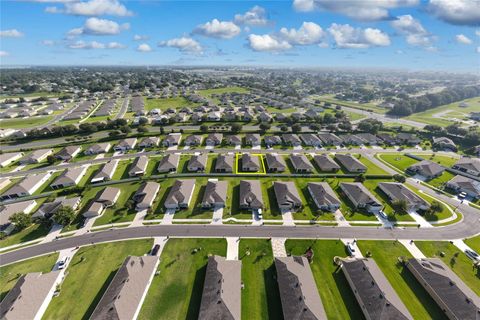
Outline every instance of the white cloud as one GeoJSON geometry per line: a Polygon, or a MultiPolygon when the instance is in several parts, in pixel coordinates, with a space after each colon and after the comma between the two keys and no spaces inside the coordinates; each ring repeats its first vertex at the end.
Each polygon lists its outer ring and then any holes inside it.
{"type": "Polygon", "coordinates": [[[141,44],[137,47],[137,51],[142,52],[151,52],[152,50],[150,46],[148,44],[144,43],[142,44],[141,44]]]}
{"type": "Polygon", "coordinates": [[[266,34],[262,35],[252,34],[248,36],[249,46],[252,50],[256,51],[265,52],[279,52],[291,49],[292,45],[286,41],[281,39],[278,39],[271,35],[266,34]]]}
{"type": "Polygon", "coordinates": [[[266,12],[265,9],[257,5],[256,5],[244,14],[236,14],[234,20],[235,23],[240,25],[259,26],[264,26],[268,24],[268,20],[266,16],[266,12]]]}
{"type": "Polygon", "coordinates": [[[194,53],[198,54],[202,52],[202,48],[200,44],[195,40],[189,37],[183,36],[183,37],[171,39],[169,40],[160,42],[159,45],[161,47],[165,47],[176,48],[185,53],[194,53]]]}
{"type": "Polygon", "coordinates": [[[293,29],[281,28],[279,34],[281,38],[287,41],[292,45],[308,45],[317,44],[321,43],[326,34],[322,28],[318,25],[312,22],[303,22],[302,26],[298,29],[293,29]]]}
{"type": "Polygon", "coordinates": [[[348,24],[342,25],[333,23],[328,30],[333,37],[337,47],[340,48],[348,48],[361,49],[365,48],[383,46],[387,46],[391,44],[389,36],[385,33],[378,29],[370,28],[363,29],[359,28],[354,28],[348,24]]]}
{"type": "Polygon", "coordinates": [[[83,27],[71,29],[67,34],[70,37],[84,34],[89,35],[114,35],[119,34],[122,30],[126,30],[130,28],[130,25],[127,23],[120,25],[117,22],[105,19],[101,19],[94,17],[87,19],[83,27]]]}
{"type": "Polygon", "coordinates": [[[61,13],[73,15],[90,16],[98,16],[105,15],[120,16],[124,17],[133,15],[133,13],[117,0],[91,0],[89,1],[65,1],[64,8],[52,7],[48,7],[44,10],[49,13],[61,13]]]}
{"type": "Polygon", "coordinates": [[[477,29],[475,32],[476,36],[479,36],[480,38],[480,29],[477,29]]]}
{"type": "Polygon", "coordinates": [[[459,34],[455,36],[457,43],[469,45],[473,43],[473,41],[469,38],[463,34],[459,34]]]}
{"type": "Polygon", "coordinates": [[[397,19],[391,22],[392,27],[400,34],[405,36],[405,39],[408,44],[415,46],[420,46],[431,49],[433,48],[432,45],[436,38],[427,31],[423,26],[420,21],[414,18],[410,15],[403,15],[397,17],[397,19]]]}
{"type": "Polygon", "coordinates": [[[67,45],[68,48],[73,49],[122,49],[127,47],[117,42],[116,42],[103,43],[95,41],[87,42],[80,40],[73,43],[67,45]]]}
{"type": "Polygon", "coordinates": [[[51,40],[42,40],[41,43],[42,45],[47,46],[53,46],[57,43],[55,41],[51,40]]]}
{"type": "Polygon", "coordinates": [[[24,36],[24,34],[16,29],[10,29],[8,30],[1,30],[0,33],[0,37],[5,37],[16,38],[24,36]]]}
{"type": "Polygon", "coordinates": [[[476,49],[476,53],[480,53],[480,47],[479,45],[476,49]]]}
{"type": "Polygon", "coordinates": [[[366,1],[356,0],[294,0],[293,3],[294,8],[298,11],[308,12],[317,10],[326,11],[342,14],[355,19],[365,21],[382,20],[390,18],[389,9],[401,7],[414,6],[418,4],[420,0],[370,0],[366,1]]]}
{"type": "Polygon", "coordinates": [[[133,40],[136,41],[148,40],[150,38],[146,35],[134,35],[133,40]]]}
{"type": "Polygon", "coordinates": [[[456,25],[461,25],[478,26],[480,19],[480,1],[476,0],[430,0],[428,7],[428,11],[440,19],[446,22],[456,25]]]}
{"type": "Polygon", "coordinates": [[[0,51],[0,57],[4,57],[9,55],[9,52],[5,51],[0,51]]]}
{"type": "Polygon", "coordinates": [[[225,39],[230,39],[240,34],[241,30],[239,27],[232,22],[228,21],[220,21],[217,19],[213,19],[213,20],[202,25],[197,26],[193,32],[204,36],[209,37],[225,39]]]}

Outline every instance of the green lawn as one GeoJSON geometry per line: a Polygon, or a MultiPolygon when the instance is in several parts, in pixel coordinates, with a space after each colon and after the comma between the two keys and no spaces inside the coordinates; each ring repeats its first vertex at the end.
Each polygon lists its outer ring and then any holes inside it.
{"type": "Polygon", "coordinates": [[[0,247],[4,248],[13,245],[34,240],[43,237],[47,235],[49,231],[49,229],[45,227],[41,224],[33,224],[25,229],[17,232],[13,232],[3,240],[0,240],[0,247]]]}
{"type": "Polygon", "coordinates": [[[410,166],[418,162],[418,161],[414,159],[404,155],[396,154],[378,154],[379,158],[395,167],[396,168],[403,172],[410,166]]]}
{"type": "Polygon", "coordinates": [[[177,239],[169,239],[161,256],[161,261],[158,270],[161,273],[154,278],[139,315],[138,319],[197,319],[200,305],[207,263],[208,255],[216,255],[225,256],[227,247],[225,239],[177,239]],[[193,249],[201,249],[194,254],[193,249]]]}
{"type": "Polygon", "coordinates": [[[387,109],[378,106],[373,103],[359,103],[351,101],[345,101],[337,99],[334,98],[334,95],[330,94],[328,95],[324,95],[317,98],[322,101],[349,107],[357,109],[365,110],[383,114],[386,113],[387,109]]]}
{"type": "Polygon", "coordinates": [[[112,178],[112,180],[120,180],[128,177],[128,168],[132,162],[131,160],[125,160],[123,161],[119,161],[118,164],[117,168],[112,178]]]}
{"type": "Polygon", "coordinates": [[[246,239],[240,241],[239,250],[239,257],[242,262],[242,281],[245,287],[242,291],[242,319],[281,319],[283,318],[278,286],[275,276],[275,269],[271,241],[263,239],[246,239]]]}
{"type": "Polygon", "coordinates": [[[107,288],[115,273],[128,255],[141,256],[148,252],[154,243],[151,239],[144,239],[110,243],[91,246],[81,248],[74,256],[67,270],[67,275],[61,287],[59,296],[54,298],[50,304],[43,318],[44,319],[88,319],[107,288]]]}
{"type": "Polygon", "coordinates": [[[446,319],[441,310],[414,277],[407,268],[402,265],[398,262],[398,257],[413,258],[406,248],[398,242],[390,241],[358,241],[358,245],[361,251],[365,254],[369,251],[377,264],[408,309],[414,319],[446,319]]]}
{"type": "Polygon", "coordinates": [[[213,93],[214,94],[233,93],[233,92],[240,93],[248,93],[249,91],[248,89],[241,87],[235,86],[231,86],[229,87],[210,89],[199,90],[199,94],[204,97],[212,99],[215,103],[220,103],[219,99],[215,98],[212,98],[213,93]]]}
{"type": "Polygon", "coordinates": [[[464,100],[468,105],[467,107],[459,107],[460,102],[456,102],[449,104],[441,106],[422,112],[413,114],[406,118],[408,119],[429,124],[433,124],[443,126],[447,126],[455,122],[455,119],[462,119],[466,117],[470,112],[478,111],[480,107],[480,97],[473,98],[464,100]],[[434,114],[442,113],[441,117],[434,117],[434,114]]]}
{"type": "Polygon", "coordinates": [[[201,202],[203,198],[204,193],[208,178],[196,178],[196,181],[190,205],[189,205],[188,209],[184,209],[180,210],[175,213],[175,219],[207,219],[212,218],[213,212],[212,210],[205,210],[201,208],[201,202]]]}
{"type": "Polygon", "coordinates": [[[9,290],[11,290],[16,283],[19,277],[24,274],[34,272],[39,272],[46,273],[50,271],[53,267],[58,257],[58,253],[53,253],[48,255],[30,259],[9,265],[0,267],[0,302],[5,297],[9,290]]]}
{"type": "Polygon", "coordinates": [[[333,257],[338,256],[343,257],[347,256],[344,244],[337,240],[323,240],[319,241],[311,240],[287,240],[286,245],[287,253],[294,255],[303,255],[310,246],[314,252],[313,262],[310,264],[323,305],[328,319],[362,319],[362,312],[353,294],[343,273],[333,262],[333,257]]]}
{"type": "Polygon", "coordinates": [[[454,165],[459,159],[458,157],[436,154],[415,154],[427,160],[438,163],[439,164],[446,167],[450,167],[454,165]]]}
{"type": "Polygon", "coordinates": [[[428,257],[432,257],[439,258],[455,272],[464,283],[468,286],[478,295],[480,295],[480,270],[473,268],[473,263],[468,257],[455,246],[449,242],[445,241],[416,241],[417,247],[428,257]],[[445,255],[442,257],[442,252],[445,255]]]}
{"type": "Polygon", "coordinates": [[[183,107],[190,107],[198,105],[196,104],[191,102],[186,99],[187,98],[181,97],[177,97],[173,98],[168,98],[150,99],[146,99],[145,97],[145,110],[149,111],[153,109],[157,109],[164,110],[170,108],[175,109],[183,107]]]}
{"type": "Polygon", "coordinates": [[[26,128],[40,125],[45,124],[53,118],[53,116],[34,116],[36,117],[20,118],[1,120],[0,123],[0,127],[5,128],[3,129],[8,128],[17,129],[26,128]]]}
{"type": "Polygon", "coordinates": [[[358,160],[367,167],[367,169],[366,174],[375,175],[380,175],[384,174],[387,175],[390,173],[388,173],[381,168],[380,168],[377,166],[375,164],[365,157],[360,157],[358,160]]]}
{"type": "Polygon", "coordinates": [[[452,173],[444,171],[441,176],[438,177],[431,180],[427,181],[427,183],[437,188],[442,189],[443,189],[445,183],[452,179],[452,178],[456,176],[452,174],[452,173]]]}
{"type": "Polygon", "coordinates": [[[476,237],[464,240],[464,242],[474,250],[477,252],[480,252],[480,236],[476,236],[476,237]]]}

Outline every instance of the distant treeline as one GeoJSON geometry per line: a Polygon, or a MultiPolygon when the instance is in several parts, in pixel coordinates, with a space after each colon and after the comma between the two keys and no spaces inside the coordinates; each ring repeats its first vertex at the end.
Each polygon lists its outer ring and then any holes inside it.
{"type": "Polygon", "coordinates": [[[400,100],[396,100],[392,109],[388,111],[388,114],[398,116],[407,116],[413,113],[416,113],[424,111],[437,107],[466,99],[475,97],[480,95],[480,87],[474,86],[469,86],[467,87],[457,87],[446,89],[440,92],[427,94],[416,97],[406,97],[400,100]]]}

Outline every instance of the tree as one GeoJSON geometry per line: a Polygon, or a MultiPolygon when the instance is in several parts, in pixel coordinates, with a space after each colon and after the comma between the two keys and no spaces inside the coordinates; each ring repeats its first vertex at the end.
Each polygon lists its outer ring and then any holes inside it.
{"type": "Polygon", "coordinates": [[[430,206],[430,211],[431,209],[432,213],[439,213],[443,211],[443,206],[440,202],[433,200],[430,206]]]}
{"type": "Polygon", "coordinates": [[[242,125],[238,123],[232,123],[231,126],[231,130],[233,133],[237,133],[241,131],[242,129],[242,125]]]}
{"type": "Polygon", "coordinates": [[[208,132],[209,127],[207,126],[209,125],[204,124],[203,123],[200,127],[201,132],[208,132]]]}
{"type": "Polygon", "coordinates": [[[407,211],[407,203],[404,199],[400,199],[398,200],[394,200],[391,205],[394,210],[395,213],[403,213],[407,211]]]}
{"type": "Polygon", "coordinates": [[[149,131],[147,127],[143,125],[142,125],[137,128],[137,132],[142,133],[148,132],[149,131]]]}
{"type": "Polygon", "coordinates": [[[267,131],[271,128],[271,125],[268,123],[261,123],[259,126],[260,129],[263,133],[267,131]]]}
{"type": "Polygon", "coordinates": [[[131,132],[132,131],[130,127],[126,125],[121,127],[120,126],[120,131],[125,134],[127,134],[131,132]]]}
{"type": "Polygon", "coordinates": [[[300,124],[296,123],[291,126],[292,132],[300,132],[302,130],[302,126],[300,124]]]}
{"type": "Polygon", "coordinates": [[[145,125],[148,123],[148,119],[145,117],[140,117],[138,122],[140,126],[145,125]]]}
{"type": "Polygon", "coordinates": [[[49,164],[51,165],[55,163],[56,159],[53,155],[48,155],[47,158],[48,165],[49,164]]]}
{"type": "Polygon", "coordinates": [[[282,132],[287,132],[288,131],[288,127],[286,125],[282,125],[281,124],[280,129],[282,132]]]}
{"type": "Polygon", "coordinates": [[[395,174],[394,176],[393,174],[393,179],[398,182],[403,183],[406,181],[406,177],[403,175],[399,174],[395,174]]]}
{"type": "Polygon", "coordinates": [[[66,206],[61,206],[54,214],[53,216],[53,220],[58,224],[62,225],[63,226],[67,226],[71,224],[75,217],[75,212],[72,207],[66,206]]]}
{"type": "Polygon", "coordinates": [[[14,213],[9,219],[10,222],[15,225],[15,229],[20,231],[26,228],[31,225],[32,221],[31,216],[22,212],[17,212],[19,213],[14,213]]]}
{"type": "Polygon", "coordinates": [[[380,130],[383,128],[383,124],[381,121],[374,119],[364,119],[366,120],[362,120],[358,125],[359,130],[373,134],[375,134],[380,130]]]}
{"type": "Polygon", "coordinates": [[[366,179],[367,178],[363,175],[365,174],[359,174],[359,175],[355,177],[355,181],[358,182],[359,182],[363,183],[366,179]]]}

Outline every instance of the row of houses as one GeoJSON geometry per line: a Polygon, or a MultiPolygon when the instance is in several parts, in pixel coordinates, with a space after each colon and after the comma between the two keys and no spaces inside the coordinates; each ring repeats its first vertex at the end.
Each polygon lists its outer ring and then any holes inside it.
{"type": "Polygon", "coordinates": [[[94,117],[108,116],[112,115],[116,105],[116,100],[112,99],[110,99],[103,101],[103,103],[101,105],[93,114],[94,117]]]}
{"type": "Polygon", "coordinates": [[[74,120],[81,119],[88,115],[95,106],[96,106],[97,102],[96,100],[87,100],[81,102],[77,105],[72,108],[69,114],[68,114],[62,119],[65,120],[74,120]]]}

